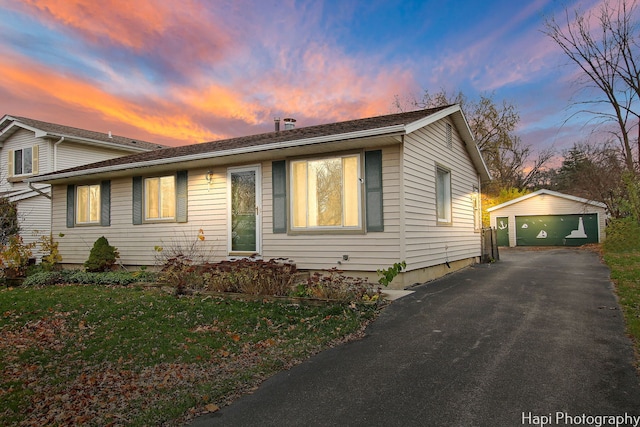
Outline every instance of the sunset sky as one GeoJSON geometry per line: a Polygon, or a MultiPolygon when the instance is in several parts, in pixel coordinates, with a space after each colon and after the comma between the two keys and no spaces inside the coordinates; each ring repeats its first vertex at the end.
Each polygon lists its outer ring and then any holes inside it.
{"type": "Polygon", "coordinates": [[[452,93],[460,90],[473,100],[480,94],[492,94],[499,103],[504,99],[516,105],[522,117],[517,133],[525,143],[538,148],[554,146],[560,151],[589,136],[583,124],[590,117],[570,117],[576,91],[576,70],[543,32],[545,18],[562,13],[564,7],[590,10],[599,1],[561,2],[552,0],[420,1],[349,0],[309,1],[106,0],[99,2],[92,0],[0,0],[0,115],[11,114],[170,145],[180,145],[272,131],[274,117],[295,117],[298,127],[397,112],[393,97],[402,99],[444,89],[452,93]]]}

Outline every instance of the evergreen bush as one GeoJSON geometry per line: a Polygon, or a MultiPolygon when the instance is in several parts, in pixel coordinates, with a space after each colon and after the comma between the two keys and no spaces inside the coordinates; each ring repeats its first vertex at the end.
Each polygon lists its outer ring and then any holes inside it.
{"type": "Polygon", "coordinates": [[[87,272],[104,272],[112,270],[119,256],[117,249],[109,244],[108,240],[103,235],[97,239],[92,248],[88,260],[83,264],[87,272]]]}

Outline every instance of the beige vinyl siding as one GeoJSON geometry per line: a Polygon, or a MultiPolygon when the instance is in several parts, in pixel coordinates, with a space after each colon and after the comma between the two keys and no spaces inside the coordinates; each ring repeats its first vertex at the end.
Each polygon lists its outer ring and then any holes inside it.
{"type": "Polygon", "coordinates": [[[200,229],[204,231],[205,240],[196,244],[200,251],[209,255],[212,262],[226,258],[226,172],[218,169],[215,174],[212,185],[208,185],[204,177],[205,170],[189,170],[188,223],[147,223],[133,226],[132,221],[132,177],[111,180],[111,225],[107,227],[97,226],[77,226],[73,228],[66,228],[66,186],[60,185],[54,186],[53,193],[55,200],[53,214],[54,233],[62,232],[66,235],[60,239],[60,250],[65,263],[81,264],[86,260],[94,241],[101,236],[105,236],[113,246],[118,247],[121,262],[126,265],[155,265],[157,252],[153,248],[159,246],[167,249],[189,245],[196,240],[200,229]]]}
{"type": "Polygon", "coordinates": [[[548,194],[541,194],[490,212],[490,223],[491,227],[496,228],[496,217],[509,217],[509,246],[516,246],[516,232],[515,216],[552,215],[589,214],[598,213],[599,231],[599,238],[601,242],[605,239],[606,213],[604,208],[583,203],[573,200],[548,194]]]}
{"type": "MultiPolygon", "coordinates": [[[[49,145],[47,142],[35,137],[33,132],[28,130],[20,129],[13,134],[4,144],[0,151],[0,163],[1,169],[0,178],[0,192],[15,191],[27,189],[29,185],[25,182],[6,182],[9,177],[9,172],[8,168],[9,162],[9,153],[18,150],[38,146],[38,174],[43,174],[51,171],[48,166],[50,156],[49,145]]],[[[25,174],[25,178],[31,176],[25,174]]]]}
{"type": "MultiPolygon", "coordinates": [[[[130,154],[130,151],[107,148],[72,142],[64,141],[56,146],[56,170],[60,170],[101,161],[130,154]]],[[[53,163],[49,166],[53,169],[53,163]]]]}
{"type": "Polygon", "coordinates": [[[40,195],[18,201],[18,220],[22,238],[25,244],[35,243],[36,247],[32,250],[35,258],[41,259],[40,247],[37,243],[41,236],[49,235],[51,231],[51,219],[50,210],[51,204],[48,198],[40,195]]]}
{"type": "MultiPolygon", "coordinates": [[[[228,254],[227,209],[227,168],[216,167],[211,185],[207,184],[205,177],[206,169],[189,170],[188,223],[154,223],[132,226],[132,181],[131,177],[111,180],[111,223],[110,227],[92,226],[78,226],[66,229],[66,186],[55,186],[52,193],[56,201],[53,216],[54,232],[66,234],[60,241],[60,250],[65,263],[80,264],[84,262],[94,241],[103,234],[119,251],[124,265],[154,265],[156,253],[154,246],[168,248],[179,243],[189,243],[195,240],[199,229],[204,230],[205,240],[200,246],[206,246],[206,252],[213,254],[211,261],[225,260],[228,254]]],[[[383,177],[385,232],[350,235],[329,234],[325,235],[302,235],[272,234],[272,173],[270,161],[261,163],[262,179],[262,194],[260,219],[262,223],[262,256],[266,258],[285,257],[293,259],[301,269],[326,269],[338,266],[345,271],[370,270],[372,265],[382,268],[400,260],[399,232],[400,228],[399,187],[399,146],[383,148],[383,177]],[[342,259],[342,255],[349,255],[350,259],[339,266],[336,262],[342,259]]]]}
{"type": "Polygon", "coordinates": [[[405,211],[403,238],[405,245],[405,258],[408,270],[424,268],[453,261],[476,257],[480,256],[481,248],[480,234],[474,231],[472,196],[473,186],[479,187],[477,174],[457,131],[453,126],[451,147],[447,146],[446,124],[450,119],[444,119],[405,137],[403,158],[405,211]],[[436,200],[436,169],[438,165],[451,171],[451,225],[437,225],[436,200]]]}
{"type": "Polygon", "coordinates": [[[294,260],[299,268],[312,270],[327,269],[335,267],[345,271],[357,271],[384,268],[400,260],[399,232],[400,228],[399,179],[399,162],[400,156],[399,145],[382,148],[383,169],[383,190],[384,232],[370,232],[363,234],[290,235],[284,234],[272,234],[272,179],[271,162],[262,164],[263,177],[263,253],[265,258],[288,257],[294,260]],[[341,261],[344,254],[349,256],[349,261],[341,261]]]}

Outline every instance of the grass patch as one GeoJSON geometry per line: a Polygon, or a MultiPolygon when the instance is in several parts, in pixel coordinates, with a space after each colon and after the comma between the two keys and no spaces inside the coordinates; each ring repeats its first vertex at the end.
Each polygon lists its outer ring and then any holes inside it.
{"type": "Polygon", "coordinates": [[[624,314],[627,332],[633,340],[637,359],[636,365],[640,367],[640,326],[640,227],[636,221],[626,219],[624,220],[615,220],[607,229],[607,239],[603,247],[604,259],[611,271],[611,277],[615,284],[620,304],[624,314]]]}
{"type": "Polygon", "coordinates": [[[192,296],[176,298],[157,289],[144,289],[138,286],[120,287],[66,285],[41,288],[0,289],[0,425],[109,425],[179,425],[192,416],[202,412],[211,404],[222,406],[254,387],[271,374],[291,366],[315,353],[360,331],[376,313],[376,307],[344,304],[309,305],[267,300],[241,301],[217,297],[192,296]]]}

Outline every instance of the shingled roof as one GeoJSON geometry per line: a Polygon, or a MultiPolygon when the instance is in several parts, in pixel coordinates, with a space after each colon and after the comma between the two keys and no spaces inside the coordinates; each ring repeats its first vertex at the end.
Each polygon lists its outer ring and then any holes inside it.
{"type": "Polygon", "coordinates": [[[162,149],[115,158],[39,176],[29,181],[48,181],[102,171],[113,171],[145,166],[183,162],[234,154],[278,149],[334,141],[347,140],[357,138],[382,136],[386,134],[395,134],[410,133],[408,126],[442,112],[441,114],[457,112],[463,122],[467,136],[466,143],[472,145],[477,155],[471,154],[486,171],[486,168],[459,108],[455,105],[373,117],[285,130],[235,138],[162,149]]]}
{"type": "Polygon", "coordinates": [[[167,147],[163,145],[116,135],[111,135],[104,133],[41,121],[25,117],[6,115],[3,121],[4,125],[0,129],[0,138],[9,136],[2,135],[14,124],[20,126],[20,123],[28,128],[37,129],[45,134],[40,136],[50,136],[54,138],[64,137],[70,139],[81,141],[96,143],[120,145],[132,150],[148,151],[167,147]]]}

